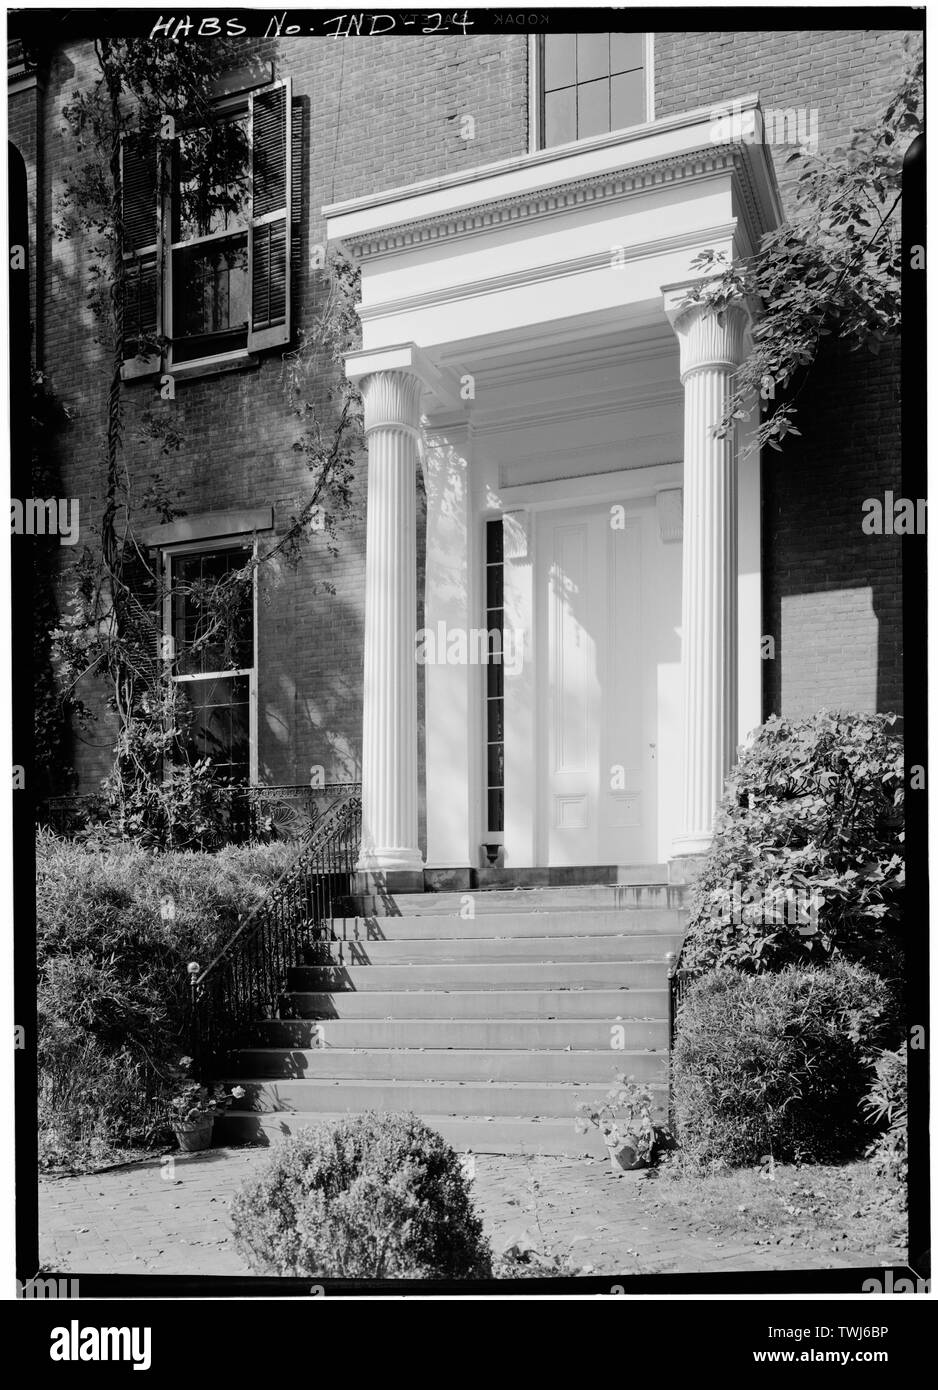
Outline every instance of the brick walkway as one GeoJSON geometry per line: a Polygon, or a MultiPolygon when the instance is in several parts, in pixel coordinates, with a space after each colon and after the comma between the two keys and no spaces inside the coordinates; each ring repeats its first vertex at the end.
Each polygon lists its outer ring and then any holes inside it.
{"type": "MultiPolygon", "coordinates": [[[[743,1241],[718,1241],[704,1233],[692,1232],[654,1211],[643,1190],[646,1180],[635,1174],[616,1177],[605,1163],[549,1157],[533,1158],[481,1155],[474,1158],[473,1194],[496,1252],[523,1236],[599,1274],[617,1274],[855,1267],[899,1261],[899,1253],[774,1248],[743,1241]]],[[[40,1247],[42,1268],[59,1273],[135,1273],[229,1275],[250,1272],[236,1250],[228,1221],[228,1201],[249,1172],[267,1159],[267,1149],[221,1149],[201,1154],[151,1160],[93,1175],[43,1180],[40,1185],[40,1247]]]]}

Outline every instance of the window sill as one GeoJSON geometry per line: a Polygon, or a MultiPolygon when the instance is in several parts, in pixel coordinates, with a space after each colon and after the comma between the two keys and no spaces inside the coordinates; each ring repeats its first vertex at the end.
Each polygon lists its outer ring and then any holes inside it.
{"type": "Polygon", "coordinates": [[[160,364],[158,359],[148,359],[144,362],[134,359],[126,360],[122,372],[123,385],[133,387],[148,383],[152,389],[154,376],[171,375],[175,382],[213,377],[229,373],[254,369],[260,364],[259,355],[244,351],[217,357],[198,359],[173,366],[160,364]]]}
{"type": "Polygon", "coordinates": [[[244,350],[222,356],[199,359],[167,367],[166,371],[177,381],[209,377],[226,374],[230,372],[249,370],[258,367],[260,360],[257,355],[244,350]]]}

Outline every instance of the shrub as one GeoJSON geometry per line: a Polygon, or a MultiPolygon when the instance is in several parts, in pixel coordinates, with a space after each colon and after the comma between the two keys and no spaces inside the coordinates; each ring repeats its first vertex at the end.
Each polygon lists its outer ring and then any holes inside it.
{"type": "Polygon", "coordinates": [[[193,959],[205,966],[235,931],[239,919],[261,901],[297,851],[287,846],[227,849],[214,855],[185,852],[153,854],[131,844],[96,850],[41,834],[37,846],[37,915],[39,1118],[41,1156],[46,1165],[101,1159],[118,1146],[150,1142],[160,1135],[159,1105],[163,1091],[173,1083],[171,1063],[186,1048],[183,1034],[188,995],[186,963],[193,959]]]}
{"type": "Polygon", "coordinates": [[[907,1051],[904,1045],[897,1049],[882,1051],[875,1062],[875,1079],[863,1103],[863,1107],[871,1122],[882,1130],[866,1153],[873,1162],[874,1171],[890,1184],[898,1186],[904,1202],[908,1167],[907,1058],[907,1051]]]}
{"type": "Polygon", "coordinates": [[[903,766],[901,743],[893,731],[895,716],[822,712],[798,721],[771,717],[741,754],[717,817],[712,846],[694,886],[682,964],[697,974],[729,965],[745,971],[773,970],[839,956],[863,962],[887,976],[901,975],[898,930],[904,870],[902,839],[903,766]]]}
{"type": "Polygon", "coordinates": [[[303,1130],[277,1147],[265,1171],[250,1179],[236,1196],[230,1208],[237,1246],[252,1268],[268,1274],[321,1277],[396,1278],[490,1277],[491,1252],[471,1202],[468,1183],[456,1153],[437,1132],[413,1115],[368,1113],[313,1130],[303,1130]]]}
{"type": "Polygon", "coordinates": [[[722,1161],[731,1166],[752,1165],[768,1154],[778,1161],[829,1162],[856,1155],[866,1135],[860,1104],[869,1087],[874,1052],[894,1036],[898,1023],[895,999],[882,979],[862,966],[837,960],[826,967],[789,968],[757,976],[725,968],[699,979],[689,990],[681,1014],[681,1025],[673,1056],[673,1110],[679,1141],[687,1156],[698,1162],[722,1161]]]}

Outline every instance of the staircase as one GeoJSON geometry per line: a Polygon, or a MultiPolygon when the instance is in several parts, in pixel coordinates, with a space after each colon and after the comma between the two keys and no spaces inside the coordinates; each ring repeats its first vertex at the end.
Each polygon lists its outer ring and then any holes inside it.
{"type": "Polygon", "coordinates": [[[462,1151],[605,1155],[599,1134],[574,1132],[575,1105],[604,1096],[618,1071],[648,1084],[665,1115],[668,1059],[667,954],[679,950],[683,934],[683,889],[668,884],[665,865],[605,871],[610,883],[392,895],[334,902],[350,915],[331,915],[318,921],[317,940],[298,953],[301,963],[290,965],[275,1016],[245,1021],[216,1058],[216,1074],[248,1091],[241,1108],[220,1117],[215,1131],[222,1141],[276,1139],[323,1120],[368,1109],[415,1111],[462,1151]]]}

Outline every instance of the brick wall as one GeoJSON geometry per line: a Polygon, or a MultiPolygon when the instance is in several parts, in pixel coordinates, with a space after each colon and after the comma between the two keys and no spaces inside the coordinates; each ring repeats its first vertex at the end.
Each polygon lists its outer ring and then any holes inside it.
{"type": "Polygon", "coordinates": [[[800,440],[788,440],[782,454],[767,450],[763,462],[764,631],[776,640],[776,659],[764,661],[764,710],[802,716],[823,706],[902,711],[901,662],[902,651],[901,540],[896,536],[863,534],[862,503],[889,490],[901,496],[901,460],[897,444],[899,376],[899,352],[886,350],[878,358],[839,351],[816,364],[810,390],[799,401],[800,440]]]}

